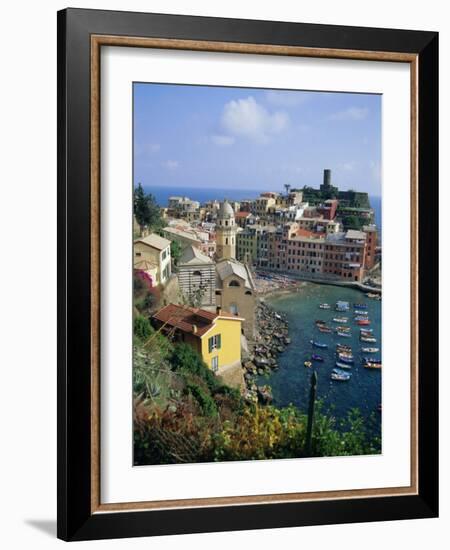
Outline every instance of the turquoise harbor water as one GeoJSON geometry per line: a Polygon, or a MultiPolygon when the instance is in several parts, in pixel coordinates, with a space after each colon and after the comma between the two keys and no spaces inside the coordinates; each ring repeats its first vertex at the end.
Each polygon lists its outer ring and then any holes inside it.
{"type": "Polygon", "coordinates": [[[292,403],[306,412],[307,408],[311,374],[315,368],[318,376],[317,398],[323,401],[325,412],[333,415],[338,420],[344,419],[351,408],[359,408],[362,414],[367,420],[371,432],[379,432],[381,424],[381,414],[376,410],[381,401],[381,369],[367,369],[362,366],[361,355],[381,358],[381,301],[368,298],[360,291],[348,288],[307,283],[296,293],[270,298],[266,300],[276,311],[286,316],[289,323],[289,332],[292,342],[278,358],[279,369],[268,376],[259,377],[258,383],[271,385],[273,391],[274,405],[285,406],[292,403]],[[351,370],[352,376],[348,382],[331,381],[330,374],[335,365],[335,350],[337,342],[352,346],[355,362],[351,370]],[[353,319],[353,303],[363,303],[367,305],[369,318],[374,335],[377,339],[377,343],[360,342],[359,338],[360,328],[353,319]],[[335,316],[348,318],[347,326],[351,327],[352,338],[339,337],[336,333],[326,334],[319,332],[315,325],[315,320],[325,320],[328,326],[334,327],[338,324],[331,321],[335,316]],[[309,359],[313,351],[326,359],[323,363],[313,362],[313,368],[304,368],[304,361],[309,359]],[[334,311],[334,306],[337,300],[349,301],[351,306],[350,311],[342,313],[334,311]],[[378,347],[380,351],[374,354],[361,354],[361,347],[378,347]],[[328,345],[327,349],[312,348],[311,339],[328,345]],[[329,310],[318,309],[319,304],[327,302],[333,307],[329,310]]]}

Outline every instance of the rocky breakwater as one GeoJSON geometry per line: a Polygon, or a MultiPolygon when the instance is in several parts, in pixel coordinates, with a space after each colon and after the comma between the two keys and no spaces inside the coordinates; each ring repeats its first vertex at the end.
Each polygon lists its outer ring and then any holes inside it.
{"type": "Polygon", "coordinates": [[[278,368],[277,358],[291,342],[288,331],[288,323],[284,316],[279,314],[264,302],[262,301],[257,305],[255,318],[257,331],[256,337],[248,360],[244,362],[244,376],[246,385],[245,398],[250,402],[266,404],[272,402],[272,391],[270,385],[258,385],[256,381],[257,377],[270,373],[278,368]]]}

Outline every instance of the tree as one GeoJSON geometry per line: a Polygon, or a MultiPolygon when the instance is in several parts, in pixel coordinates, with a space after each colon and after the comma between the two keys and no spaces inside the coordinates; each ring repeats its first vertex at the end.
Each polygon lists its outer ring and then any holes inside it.
{"type": "Polygon", "coordinates": [[[171,241],[170,248],[171,256],[175,266],[176,265],[177,265],[182,253],[182,249],[180,244],[179,242],[174,240],[175,241],[171,241]]]}
{"type": "Polygon", "coordinates": [[[145,193],[141,183],[138,184],[134,191],[134,214],[137,222],[142,230],[146,227],[153,230],[159,230],[163,224],[161,217],[160,209],[153,195],[149,193],[145,193]]]}

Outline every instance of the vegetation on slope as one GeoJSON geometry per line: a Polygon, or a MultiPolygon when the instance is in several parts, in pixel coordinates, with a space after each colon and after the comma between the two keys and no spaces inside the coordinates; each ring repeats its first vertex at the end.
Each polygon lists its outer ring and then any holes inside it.
{"type": "MultiPolygon", "coordinates": [[[[214,375],[203,362],[200,356],[188,345],[181,343],[174,343],[154,330],[146,318],[137,316],[135,322],[133,384],[134,394],[134,465],[288,458],[305,457],[306,415],[292,405],[284,408],[249,404],[241,397],[240,392],[223,384],[220,378],[214,375]]],[[[363,418],[356,410],[351,411],[343,426],[338,426],[335,419],[320,412],[320,407],[315,419],[313,455],[320,456],[371,454],[380,452],[380,441],[369,439],[363,418]]]]}

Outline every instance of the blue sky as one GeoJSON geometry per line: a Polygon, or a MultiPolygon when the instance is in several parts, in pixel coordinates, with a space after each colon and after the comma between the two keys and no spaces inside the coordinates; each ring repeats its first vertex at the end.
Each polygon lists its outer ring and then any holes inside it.
{"type": "Polygon", "coordinates": [[[344,190],[351,188],[368,192],[372,195],[381,195],[380,169],[381,165],[381,95],[288,91],[259,89],[134,83],[134,184],[140,182],[145,186],[157,186],[246,189],[283,191],[285,183],[300,187],[307,185],[317,187],[322,181],[323,168],[332,169],[332,182],[344,190]]]}

